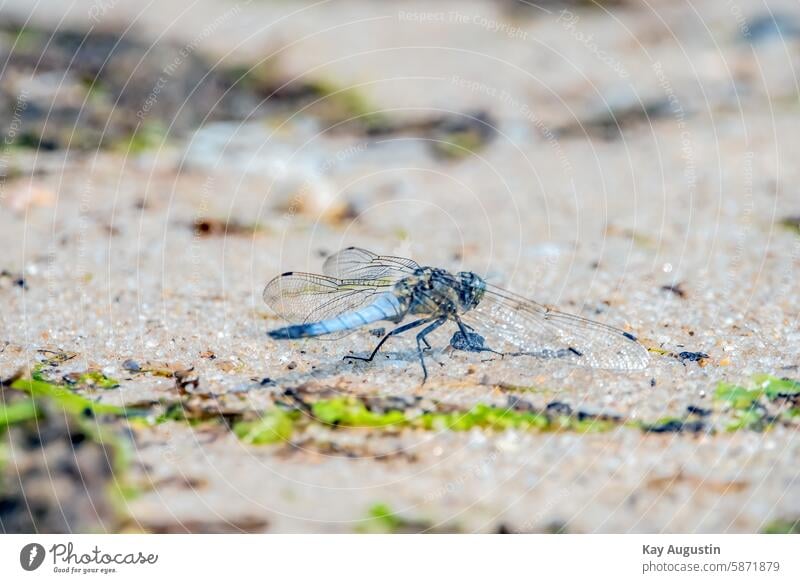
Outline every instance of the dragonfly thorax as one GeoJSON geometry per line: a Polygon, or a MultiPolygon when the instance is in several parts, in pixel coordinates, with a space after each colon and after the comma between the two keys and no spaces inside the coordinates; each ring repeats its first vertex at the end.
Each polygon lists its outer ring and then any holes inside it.
{"type": "Polygon", "coordinates": [[[439,315],[443,316],[460,314],[470,310],[477,306],[483,296],[485,289],[485,281],[473,272],[461,272],[454,274],[440,268],[422,267],[415,270],[413,275],[402,279],[395,284],[395,293],[400,300],[405,300],[409,313],[420,314],[439,315]]]}

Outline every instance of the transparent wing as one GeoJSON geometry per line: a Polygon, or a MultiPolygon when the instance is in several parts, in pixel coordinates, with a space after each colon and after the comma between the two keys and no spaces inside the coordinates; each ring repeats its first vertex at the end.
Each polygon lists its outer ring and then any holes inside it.
{"type": "Polygon", "coordinates": [[[323,266],[323,271],[326,275],[342,279],[387,279],[395,281],[414,272],[419,266],[415,261],[401,257],[389,256],[381,256],[367,250],[355,247],[348,247],[328,257],[323,266]]]}
{"type": "MultiPolygon", "coordinates": [[[[276,277],[265,286],[262,296],[265,303],[282,318],[294,324],[315,322],[335,317],[343,313],[355,310],[370,303],[376,295],[391,287],[391,283],[381,280],[341,279],[320,275],[297,272],[289,272],[276,277]]],[[[338,339],[353,332],[344,331],[338,333],[330,334],[321,339],[338,339]]]]}
{"type": "Polygon", "coordinates": [[[644,369],[650,360],[647,351],[633,335],[613,327],[577,316],[560,312],[497,287],[488,285],[485,294],[477,307],[463,315],[463,321],[483,337],[488,348],[505,353],[561,359],[581,367],[628,371],[644,369]]]}

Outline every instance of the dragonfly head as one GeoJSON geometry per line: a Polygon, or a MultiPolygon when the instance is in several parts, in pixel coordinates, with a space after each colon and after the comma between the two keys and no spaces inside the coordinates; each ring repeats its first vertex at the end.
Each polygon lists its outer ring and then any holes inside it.
{"type": "Polygon", "coordinates": [[[483,297],[486,285],[484,280],[479,276],[472,272],[464,271],[457,274],[460,283],[459,290],[459,299],[460,307],[463,311],[467,311],[476,307],[483,297]]]}

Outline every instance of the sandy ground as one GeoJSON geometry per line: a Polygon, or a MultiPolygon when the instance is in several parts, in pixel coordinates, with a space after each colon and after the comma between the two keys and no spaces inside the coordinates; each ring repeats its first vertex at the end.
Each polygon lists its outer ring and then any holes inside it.
{"type": "MultiPolygon", "coordinates": [[[[269,110],[172,134],[146,151],[3,150],[4,162],[18,171],[3,182],[0,222],[0,283],[0,378],[43,359],[42,349],[76,355],[48,372],[53,378],[94,368],[120,381],[118,389],[75,389],[99,401],[118,404],[191,401],[231,415],[270,409],[293,387],[312,400],[346,395],[418,398],[434,410],[466,410],[480,403],[505,407],[513,395],[542,410],[555,401],[579,410],[648,423],[686,416],[688,406],[711,412],[701,431],[649,432],[625,423],[604,432],[335,428],[311,420],[283,444],[246,445],[223,422],[131,424],[131,479],[139,493],[127,501],[124,528],[163,531],[349,532],[374,526],[368,519],[376,506],[392,509],[394,529],[475,532],[753,532],[800,517],[797,421],[726,432],[733,413],[713,397],[720,381],[749,386],[755,374],[798,378],[800,236],[782,222],[800,215],[796,154],[800,124],[796,73],[800,15],[796,2],[769,2],[782,27],[756,26],[769,11],[763,2],[696,2],[693,9],[666,2],[609,8],[510,8],[511,2],[385,3],[360,0],[318,4],[202,1],[191,4],[161,1],[157,11],[126,2],[96,2],[93,22],[97,27],[135,20],[142,39],[165,38],[224,63],[278,62],[282,78],[323,79],[360,96],[363,111],[378,112],[394,129],[370,134],[306,106],[290,114],[269,110]],[[494,359],[445,349],[451,330],[436,336],[425,386],[409,340],[399,340],[371,365],[346,363],[341,356],[368,351],[378,339],[363,330],[340,341],[271,341],[264,333],[281,322],[260,300],[264,283],[285,269],[319,271],[324,256],[350,244],[411,257],[424,264],[477,271],[492,281],[537,300],[629,330],[653,351],[648,369],[631,373],[580,370],[522,359],[494,359]],[[128,360],[193,370],[199,381],[180,392],[174,378],[132,371],[128,360]],[[466,123],[467,145],[436,119],[466,123]],[[707,353],[699,364],[668,355],[682,351],[707,353]]],[[[82,23],[79,11],[39,1],[33,23],[82,23]]],[[[9,2],[4,14],[28,15],[27,2],[9,2]]]]}

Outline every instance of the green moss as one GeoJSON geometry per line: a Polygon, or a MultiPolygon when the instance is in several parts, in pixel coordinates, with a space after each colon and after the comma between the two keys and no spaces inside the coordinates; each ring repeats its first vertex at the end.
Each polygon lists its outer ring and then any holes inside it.
{"type": "Polygon", "coordinates": [[[795,216],[791,217],[787,217],[781,220],[779,223],[780,226],[799,235],[800,235],[800,216],[795,216]]]}
{"type": "Polygon", "coordinates": [[[109,427],[100,423],[94,418],[87,418],[87,416],[109,415],[118,416],[143,415],[142,411],[94,402],[63,387],[32,379],[19,379],[10,385],[11,389],[27,393],[32,399],[5,408],[5,416],[0,409],[0,427],[3,423],[28,421],[41,417],[49,407],[54,407],[70,417],[88,438],[111,452],[113,480],[109,485],[111,495],[119,513],[124,512],[125,501],[134,495],[137,490],[128,483],[127,474],[132,457],[129,443],[118,435],[109,427]]]}
{"type": "Polygon", "coordinates": [[[566,430],[572,430],[579,433],[598,433],[610,431],[620,426],[620,423],[612,420],[602,419],[590,419],[580,420],[569,417],[562,417],[559,419],[565,419],[569,422],[562,428],[566,430]]]}
{"type": "Polygon", "coordinates": [[[800,534],[800,519],[794,520],[788,520],[778,519],[767,524],[762,531],[764,534],[800,534]]]}
{"type": "Polygon", "coordinates": [[[337,398],[337,399],[318,401],[312,405],[312,413],[317,420],[327,424],[354,427],[406,427],[436,430],[467,431],[476,427],[499,430],[512,429],[547,429],[551,424],[547,416],[533,412],[522,412],[480,404],[469,410],[444,413],[424,413],[418,416],[409,416],[398,409],[380,413],[370,411],[363,402],[355,399],[337,398]]]}
{"type": "Polygon", "coordinates": [[[86,91],[89,101],[95,103],[109,101],[111,98],[111,91],[104,84],[102,80],[97,77],[88,76],[81,79],[81,83],[86,91]]]}
{"type": "Polygon", "coordinates": [[[552,417],[538,411],[521,411],[483,404],[479,404],[467,410],[447,412],[429,412],[413,415],[397,409],[381,412],[371,411],[365,402],[356,398],[340,398],[321,400],[311,404],[311,416],[306,416],[298,411],[288,412],[277,409],[271,411],[258,421],[241,421],[234,425],[234,433],[245,441],[251,443],[271,443],[289,439],[298,424],[312,422],[341,427],[397,430],[406,428],[433,431],[468,431],[476,428],[498,431],[513,430],[528,431],[573,431],[581,433],[594,433],[612,430],[623,423],[619,420],[587,417],[582,418],[566,415],[552,417]]]}
{"type": "Polygon", "coordinates": [[[319,96],[329,98],[337,102],[341,107],[344,113],[354,116],[369,114],[374,108],[370,106],[369,102],[357,91],[351,88],[342,88],[329,81],[323,80],[315,80],[308,84],[319,96]]]}
{"type": "MultiPolygon", "coordinates": [[[[411,520],[404,517],[393,511],[389,505],[385,503],[376,503],[368,509],[367,516],[364,520],[360,522],[356,529],[360,533],[380,534],[434,532],[437,530],[429,520],[411,520]]],[[[450,532],[457,531],[459,529],[450,527],[444,530],[450,532]]]]}
{"type": "Polygon", "coordinates": [[[48,380],[44,373],[45,365],[44,363],[37,363],[31,370],[31,376],[33,380],[41,382],[48,382],[48,380]]]}
{"type": "Polygon", "coordinates": [[[644,430],[657,432],[669,430],[671,428],[676,428],[682,426],[684,422],[684,418],[671,416],[667,416],[658,419],[654,422],[644,422],[638,425],[644,430]]]}
{"type": "Polygon", "coordinates": [[[365,533],[395,533],[401,530],[405,522],[395,514],[387,504],[383,503],[378,503],[369,508],[368,514],[368,518],[359,526],[358,531],[365,533]]]}
{"type": "Polygon", "coordinates": [[[134,414],[141,414],[141,412],[113,405],[97,403],[81,395],[76,394],[65,388],[45,382],[37,380],[20,379],[11,384],[12,389],[26,392],[35,398],[44,398],[49,399],[63,410],[75,415],[82,415],[88,413],[99,415],[106,414],[110,415],[123,416],[134,414]]]}
{"type": "Polygon", "coordinates": [[[160,424],[171,421],[190,421],[184,408],[182,403],[174,403],[167,406],[163,413],[159,414],[152,422],[154,424],[160,424]]]}
{"type": "Polygon", "coordinates": [[[119,387],[119,381],[105,375],[99,371],[90,371],[79,375],[78,374],[76,384],[83,387],[92,387],[106,389],[110,389],[119,387]]]}
{"type": "Polygon", "coordinates": [[[419,427],[426,429],[460,431],[467,431],[476,427],[497,430],[517,429],[524,430],[545,430],[552,427],[550,420],[546,415],[536,412],[523,412],[481,404],[479,404],[464,412],[440,413],[427,413],[410,422],[412,426],[419,427]]]}
{"type": "Polygon", "coordinates": [[[219,413],[212,410],[199,409],[190,407],[187,409],[184,402],[161,402],[156,407],[164,407],[162,411],[157,413],[151,410],[149,415],[134,419],[131,419],[138,425],[149,427],[170,422],[184,422],[192,426],[209,425],[221,423],[225,423],[225,415],[219,413]]]}
{"type": "Polygon", "coordinates": [[[11,425],[35,419],[39,417],[40,411],[35,402],[31,399],[25,400],[14,403],[6,404],[0,403],[0,431],[11,425]]]}
{"type": "Polygon", "coordinates": [[[800,394],[800,382],[786,378],[779,378],[765,374],[754,375],[753,379],[756,384],[769,399],[775,399],[784,396],[791,396],[800,394]]]}
{"type": "Polygon", "coordinates": [[[164,142],[166,134],[166,130],[160,123],[154,122],[145,122],[140,125],[128,136],[122,139],[114,145],[114,149],[122,153],[136,155],[140,154],[153,150],[162,146],[164,142]]]}
{"type": "MultiPolygon", "coordinates": [[[[234,425],[234,433],[247,443],[260,444],[273,443],[290,439],[294,431],[314,422],[332,426],[393,431],[405,429],[416,429],[428,431],[469,431],[475,429],[498,431],[514,430],[546,432],[569,431],[579,433],[595,433],[611,431],[622,426],[650,433],[684,433],[713,432],[715,428],[709,420],[689,414],[682,417],[664,417],[651,422],[625,419],[611,416],[562,413],[534,409],[522,410],[479,403],[470,409],[443,412],[431,411],[419,413],[415,410],[385,409],[370,406],[370,401],[351,396],[320,400],[309,404],[310,415],[300,411],[271,410],[257,421],[240,421],[234,425]]],[[[775,398],[785,395],[793,395],[800,390],[798,382],[765,375],[753,377],[760,384],[756,389],[723,382],[718,384],[714,393],[714,400],[728,405],[730,418],[724,429],[731,431],[744,430],[764,431],[780,421],[789,422],[800,415],[800,408],[795,407],[773,415],[760,400],[764,396],[775,398]]],[[[183,419],[177,412],[168,412],[162,419],[183,419]]]]}
{"type": "Polygon", "coordinates": [[[14,50],[18,52],[23,52],[36,48],[41,42],[42,38],[41,33],[34,30],[29,29],[25,27],[21,27],[16,32],[14,40],[14,50]]]}
{"type": "Polygon", "coordinates": [[[780,378],[765,374],[753,375],[754,387],[745,387],[728,383],[720,382],[717,387],[714,394],[714,400],[726,403],[733,409],[733,420],[724,427],[728,431],[736,431],[744,429],[762,431],[771,427],[778,421],[790,422],[798,416],[797,408],[793,407],[779,414],[772,415],[761,400],[763,396],[772,401],[782,398],[794,398],[800,394],[800,382],[786,378],[780,378]]]}
{"type": "Polygon", "coordinates": [[[127,506],[126,502],[139,494],[140,490],[129,481],[129,474],[133,453],[130,442],[116,434],[110,427],[82,418],[78,421],[82,429],[89,437],[94,442],[111,452],[113,480],[109,485],[111,499],[114,503],[116,513],[121,516],[125,514],[127,506]]]}
{"type": "Polygon", "coordinates": [[[737,409],[734,413],[734,419],[726,425],[726,431],[736,431],[744,429],[762,430],[773,423],[766,417],[765,409],[755,406],[744,409],[737,409]]]}
{"type": "Polygon", "coordinates": [[[107,376],[98,370],[90,370],[83,372],[70,373],[66,375],[61,379],[56,380],[50,377],[47,373],[48,369],[56,367],[65,362],[72,359],[76,355],[73,353],[62,353],[38,363],[32,367],[30,373],[32,380],[56,386],[66,384],[82,388],[95,388],[110,389],[119,387],[120,383],[117,379],[107,376]]]}
{"type": "MultiPolygon", "coordinates": [[[[714,394],[714,400],[726,403],[733,409],[733,419],[725,425],[725,430],[730,432],[747,429],[761,431],[772,425],[775,419],[767,415],[767,410],[759,401],[766,392],[763,385],[757,388],[749,388],[728,383],[720,382],[717,387],[714,394]]],[[[765,375],[760,375],[763,379],[772,378],[765,375]]]]}
{"type": "Polygon", "coordinates": [[[385,116],[376,112],[376,108],[356,88],[342,88],[329,81],[323,80],[314,80],[309,83],[309,88],[323,99],[321,104],[331,109],[331,116],[345,120],[352,119],[364,125],[369,129],[381,127],[386,124],[385,116]]]}
{"type": "Polygon", "coordinates": [[[406,415],[400,411],[390,411],[386,413],[374,413],[368,410],[364,403],[355,399],[337,398],[336,399],[317,401],[312,406],[312,413],[317,420],[323,423],[333,425],[343,425],[353,427],[383,427],[407,423],[406,415]]]}
{"type": "Polygon", "coordinates": [[[294,431],[295,417],[293,413],[276,408],[266,413],[259,419],[255,421],[243,421],[235,423],[233,427],[234,434],[245,443],[257,445],[270,444],[278,442],[284,442],[290,440],[294,431]]]}
{"type": "Polygon", "coordinates": [[[785,420],[792,420],[800,418],[800,408],[796,407],[792,407],[783,413],[782,416],[785,420]]]}
{"type": "Polygon", "coordinates": [[[729,404],[735,409],[747,409],[756,401],[761,397],[762,391],[758,389],[749,389],[744,387],[723,382],[719,382],[714,394],[714,400],[725,402],[729,404]]]}
{"type": "MultiPolygon", "coordinates": [[[[719,383],[714,394],[714,399],[729,404],[735,411],[735,421],[727,426],[728,431],[746,428],[762,428],[766,425],[771,425],[775,421],[767,418],[767,413],[764,407],[759,405],[759,401],[763,396],[770,400],[775,400],[782,397],[793,397],[800,394],[800,382],[785,378],[781,379],[767,374],[759,374],[752,377],[756,387],[750,388],[723,382],[719,383]]],[[[782,415],[783,419],[795,417],[791,409],[782,415]]]]}
{"type": "Polygon", "coordinates": [[[252,65],[237,65],[230,67],[224,71],[224,75],[232,86],[249,91],[256,92],[266,95],[271,94],[282,84],[280,71],[274,62],[268,61],[252,65]]]}
{"type": "Polygon", "coordinates": [[[456,160],[465,158],[481,150],[486,144],[486,138],[479,130],[475,129],[466,131],[453,133],[431,144],[436,154],[444,158],[452,160],[456,160]]]}

